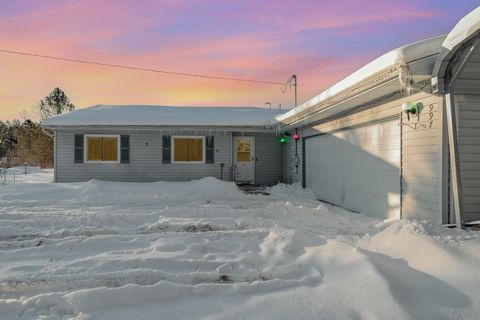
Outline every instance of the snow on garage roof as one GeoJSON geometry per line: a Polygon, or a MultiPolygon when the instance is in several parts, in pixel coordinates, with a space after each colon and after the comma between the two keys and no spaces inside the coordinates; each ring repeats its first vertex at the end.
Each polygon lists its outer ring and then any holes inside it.
{"type": "Polygon", "coordinates": [[[50,117],[42,121],[42,126],[47,127],[74,126],[111,126],[124,125],[147,126],[263,126],[271,126],[274,121],[274,117],[279,114],[285,112],[285,110],[274,110],[252,107],[177,107],[145,105],[99,105],[91,107],[77,110],[57,116],[50,117]]]}
{"type": "Polygon", "coordinates": [[[443,43],[443,45],[446,49],[451,50],[456,46],[472,35],[476,32],[480,30],[480,6],[479,6],[459,21],[457,24],[448,35],[443,43]]]}
{"type": "MultiPolygon", "coordinates": [[[[282,115],[276,117],[277,121],[281,122],[323,102],[349,89],[354,87],[362,82],[379,73],[390,68],[399,68],[403,66],[409,66],[409,63],[415,62],[417,69],[423,72],[427,69],[431,75],[434,66],[434,62],[427,60],[423,63],[427,66],[420,65],[423,58],[429,58],[438,54],[441,50],[441,46],[446,36],[438,36],[398,48],[387,53],[374,60],[326,90],[299,106],[282,115]]],[[[413,76],[415,76],[415,70],[410,70],[413,76]]]]}

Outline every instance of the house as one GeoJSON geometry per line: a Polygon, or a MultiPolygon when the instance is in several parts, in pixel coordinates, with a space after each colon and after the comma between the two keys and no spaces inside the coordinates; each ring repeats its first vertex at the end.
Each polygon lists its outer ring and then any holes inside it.
{"type": "Polygon", "coordinates": [[[280,157],[281,147],[273,129],[273,119],[281,111],[256,108],[195,107],[135,106],[113,106],[100,105],[48,118],[41,123],[43,127],[54,132],[54,182],[86,181],[92,178],[115,181],[178,181],[195,179],[210,176],[229,181],[270,185],[276,184],[280,179],[280,157]]]}
{"type": "Polygon", "coordinates": [[[282,178],[292,182],[297,181],[314,191],[319,199],[355,211],[370,213],[379,217],[392,219],[407,218],[425,219],[439,224],[455,223],[459,226],[480,220],[480,43],[480,6],[460,21],[448,35],[429,39],[394,50],[380,57],[325,91],[294,109],[277,117],[277,131],[281,134],[298,135],[301,140],[284,144],[282,155],[282,178]]]}
{"type": "Polygon", "coordinates": [[[278,181],[299,182],[313,191],[320,200],[352,210],[388,219],[412,218],[426,220],[439,224],[455,224],[460,227],[478,222],[480,213],[480,6],[460,21],[448,35],[436,37],[405,46],[387,53],[303,104],[285,113],[257,108],[184,108],[144,106],[97,106],[46,119],[41,125],[55,132],[55,182],[84,181],[92,178],[123,181],[185,180],[211,176],[230,181],[271,185],[278,181]]]}

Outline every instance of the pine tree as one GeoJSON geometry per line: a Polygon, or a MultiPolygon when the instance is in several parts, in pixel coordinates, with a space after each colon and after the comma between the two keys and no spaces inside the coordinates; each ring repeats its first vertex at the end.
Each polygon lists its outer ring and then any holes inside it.
{"type": "Polygon", "coordinates": [[[75,109],[75,106],[71,103],[69,99],[66,95],[60,88],[56,87],[48,96],[41,100],[40,105],[40,110],[41,120],[51,116],[61,114],[65,112],[71,111],[75,109]]]}

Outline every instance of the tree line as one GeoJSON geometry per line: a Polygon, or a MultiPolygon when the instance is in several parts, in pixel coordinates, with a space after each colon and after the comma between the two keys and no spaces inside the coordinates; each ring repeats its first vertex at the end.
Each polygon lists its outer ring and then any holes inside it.
{"type": "MultiPolygon", "coordinates": [[[[37,166],[44,168],[49,168],[53,167],[53,133],[42,129],[40,121],[25,119],[26,120],[0,121],[0,166],[5,168],[22,165],[37,166]]],[[[75,107],[63,91],[57,87],[50,94],[40,101],[39,106],[39,111],[41,119],[71,111],[75,109],[75,107]]]]}

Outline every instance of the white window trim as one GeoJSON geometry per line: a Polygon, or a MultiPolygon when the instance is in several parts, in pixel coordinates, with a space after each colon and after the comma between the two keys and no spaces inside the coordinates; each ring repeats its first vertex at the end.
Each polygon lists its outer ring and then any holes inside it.
{"type": "Polygon", "coordinates": [[[206,162],[205,141],[205,136],[172,136],[171,139],[171,163],[174,164],[205,164],[206,162]],[[186,139],[184,138],[197,139],[202,139],[202,161],[175,161],[174,155],[175,145],[175,141],[173,141],[177,138],[181,138],[186,139]]]}
{"type": "Polygon", "coordinates": [[[84,163],[95,164],[119,164],[121,159],[120,146],[120,135],[104,134],[84,134],[84,163]],[[113,137],[117,138],[117,161],[108,161],[88,160],[88,147],[87,138],[89,137],[113,137]]]}

